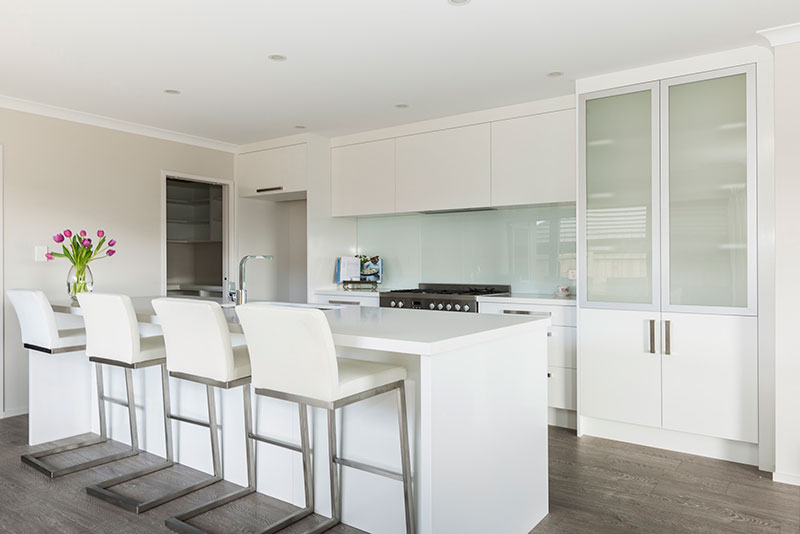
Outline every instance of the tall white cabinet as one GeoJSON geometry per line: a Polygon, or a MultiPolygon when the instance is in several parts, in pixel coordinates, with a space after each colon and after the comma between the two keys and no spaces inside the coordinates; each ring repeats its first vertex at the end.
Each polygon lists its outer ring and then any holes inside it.
{"type": "Polygon", "coordinates": [[[758,353],[755,136],[755,69],[750,65],[581,95],[579,110],[580,177],[579,182],[580,287],[579,304],[579,416],[747,443],[758,443],[758,353]]]}

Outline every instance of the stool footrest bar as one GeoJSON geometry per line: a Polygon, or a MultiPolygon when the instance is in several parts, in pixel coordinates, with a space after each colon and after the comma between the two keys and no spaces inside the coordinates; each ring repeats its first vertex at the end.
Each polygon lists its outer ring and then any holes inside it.
{"type": "Polygon", "coordinates": [[[103,396],[101,400],[105,401],[125,407],[129,406],[127,402],[127,401],[122,400],[111,397],[103,396]]]}
{"type": "Polygon", "coordinates": [[[200,426],[207,428],[210,428],[210,423],[203,421],[182,416],[178,415],[171,414],[167,417],[172,420],[183,422],[200,426]]]}
{"type": "Polygon", "coordinates": [[[335,457],[334,462],[340,465],[361,470],[367,472],[400,481],[404,480],[402,474],[392,471],[353,460],[343,459],[345,458],[335,457]]]}
{"type": "Polygon", "coordinates": [[[302,448],[300,445],[296,445],[292,443],[260,435],[251,432],[247,435],[251,439],[288,449],[298,452],[302,452],[302,448]]]}

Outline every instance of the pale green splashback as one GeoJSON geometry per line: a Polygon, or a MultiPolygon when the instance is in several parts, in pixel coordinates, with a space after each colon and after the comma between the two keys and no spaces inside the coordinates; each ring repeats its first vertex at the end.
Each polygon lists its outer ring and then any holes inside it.
{"type": "Polygon", "coordinates": [[[576,212],[574,204],[569,204],[470,212],[433,214],[420,214],[358,218],[358,250],[364,254],[379,254],[384,260],[384,288],[413,288],[420,282],[510,284],[514,292],[553,294],[558,285],[568,285],[574,294],[574,281],[568,280],[568,270],[576,268],[576,212]]]}

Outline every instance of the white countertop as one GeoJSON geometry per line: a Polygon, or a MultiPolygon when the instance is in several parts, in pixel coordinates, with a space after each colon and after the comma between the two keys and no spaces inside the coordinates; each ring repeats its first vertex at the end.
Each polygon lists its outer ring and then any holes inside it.
{"type": "MultiPolygon", "coordinates": [[[[471,313],[447,313],[423,310],[400,310],[388,308],[364,307],[344,307],[324,306],[324,313],[328,319],[336,346],[414,354],[429,356],[527,331],[542,329],[543,335],[550,321],[547,317],[495,315],[471,313]]],[[[158,297],[135,297],[133,302],[139,322],[158,324],[158,318],[151,305],[151,300],[158,297]]],[[[238,333],[242,331],[232,303],[226,302],[223,309],[231,331],[238,333]]],[[[80,307],[75,304],[65,302],[52,304],[55,312],[82,315],[80,307]]],[[[203,298],[218,302],[223,299],[203,298]]]]}

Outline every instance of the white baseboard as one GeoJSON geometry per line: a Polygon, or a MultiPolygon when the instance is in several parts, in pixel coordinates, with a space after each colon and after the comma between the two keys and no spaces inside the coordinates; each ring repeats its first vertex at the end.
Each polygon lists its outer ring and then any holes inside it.
{"type": "Polygon", "coordinates": [[[577,416],[576,411],[557,408],[548,407],[548,424],[554,426],[576,430],[577,426],[577,416]]]}
{"type": "Polygon", "coordinates": [[[13,410],[8,410],[0,413],[0,419],[17,416],[29,413],[28,412],[27,408],[20,408],[13,410]]]}
{"type": "Polygon", "coordinates": [[[773,475],[773,481],[776,482],[800,486],[800,476],[796,475],[786,474],[775,472],[773,475]]]}
{"type": "Polygon", "coordinates": [[[581,433],[585,435],[626,442],[684,453],[758,466],[758,445],[754,444],[661,429],[586,417],[580,417],[581,433]]]}

